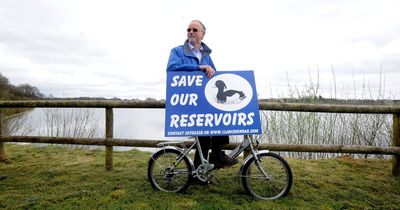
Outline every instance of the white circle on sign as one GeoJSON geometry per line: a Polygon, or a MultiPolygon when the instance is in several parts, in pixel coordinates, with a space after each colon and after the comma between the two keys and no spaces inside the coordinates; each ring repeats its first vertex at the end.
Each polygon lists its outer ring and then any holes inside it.
{"type": "Polygon", "coordinates": [[[236,111],[241,109],[245,107],[249,104],[251,100],[253,95],[253,91],[251,86],[249,82],[241,76],[235,74],[225,73],[227,74],[222,74],[212,77],[208,82],[205,87],[205,96],[210,105],[220,110],[227,111],[236,111]]]}

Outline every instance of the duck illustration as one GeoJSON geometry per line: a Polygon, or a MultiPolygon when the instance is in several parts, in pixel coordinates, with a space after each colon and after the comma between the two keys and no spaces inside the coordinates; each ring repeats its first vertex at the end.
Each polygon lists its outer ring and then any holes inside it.
{"type": "Polygon", "coordinates": [[[228,88],[227,87],[225,83],[221,80],[217,80],[215,83],[215,86],[218,90],[216,98],[217,98],[217,102],[220,103],[224,104],[227,100],[228,97],[231,97],[236,94],[239,94],[239,99],[242,100],[246,98],[246,95],[242,92],[244,91],[232,90],[224,90],[228,88]]]}

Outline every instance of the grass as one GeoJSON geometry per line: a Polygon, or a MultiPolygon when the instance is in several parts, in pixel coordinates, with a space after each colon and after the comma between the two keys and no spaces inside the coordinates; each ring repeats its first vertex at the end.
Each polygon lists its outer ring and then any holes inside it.
{"type": "Polygon", "coordinates": [[[6,151],[9,161],[5,163],[0,163],[0,209],[400,209],[400,179],[391,176],[391,162],[387,160],[364,159],[360,160],[347,157],[317,160],[309,160],[287,159],[293,170],[294,182],[291,190],[287,198],[271,201],[260,201],[252,199],[246,195],[237,176],[239,164],[231,168],[220,170],[216,176],[213,184],[206,186],[190,186],[186,192],[182,194],[166,193],[154,191],[150,186],[147,180],[147,163],[150,153],[136,151],[114,152],[114,171],[105,171],[105,152],[98,150],[76,149],[55,146],[41,147],[25,145],[6,144],[6,151]]]}

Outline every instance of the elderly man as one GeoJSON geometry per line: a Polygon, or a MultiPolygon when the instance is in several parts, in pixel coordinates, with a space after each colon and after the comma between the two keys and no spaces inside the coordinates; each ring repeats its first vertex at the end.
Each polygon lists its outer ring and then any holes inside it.
{"type": "MultiPolygon", "coordinates": [[[[202,22],[198,20],[192,20],[187,29],[187,39],[184,44],[174,48],[171,51],[167,67],[167,71],[203,71],[207,77],[212,77],[215,73],[215,67],[210,55],[212,50],[205,44],[202,41],[206,33],[206,28],[202,22]]],[[[226,155],[221,149],[221,145],[229,143],[229,136],[203,136],[199,138],[204,158],[208,159],[208,153],[210,146],[212,150],[209,161],[214,164],[216,168],[222,168],[226,166],[232,166],[238,162],[237,158],[232,158],[226,155]]],[[[196,167],[201,164],[198,152],[196,151],[194,163],[196,167]]]]}

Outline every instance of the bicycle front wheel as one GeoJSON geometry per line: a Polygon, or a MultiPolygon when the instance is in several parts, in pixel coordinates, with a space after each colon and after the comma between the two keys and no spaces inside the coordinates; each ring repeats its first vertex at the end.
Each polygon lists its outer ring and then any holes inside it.
{"type": "Polygon", "coordinates": [[[277,199],[286,196],[290,190],[292,183],[292,173],[290,168],[287,162],[280,156],[274,153],[262,153],[257,155],[258,157],[258,161],[253,157],[244,165],[241,178],[243,186],[247,193],[257,199],[270,200],[277,199]]]}
{"type": "Polygon", "coordinates": [[[154,189],[166,192],[181,192],[187,189],[191,177],[192,171],[190,163],[187,157],[182,155],[180,151],[173,149],[165,149],[159,151],[153,155],[151,157],[148,164],[148,179],[151,185],[154,189]]]}

